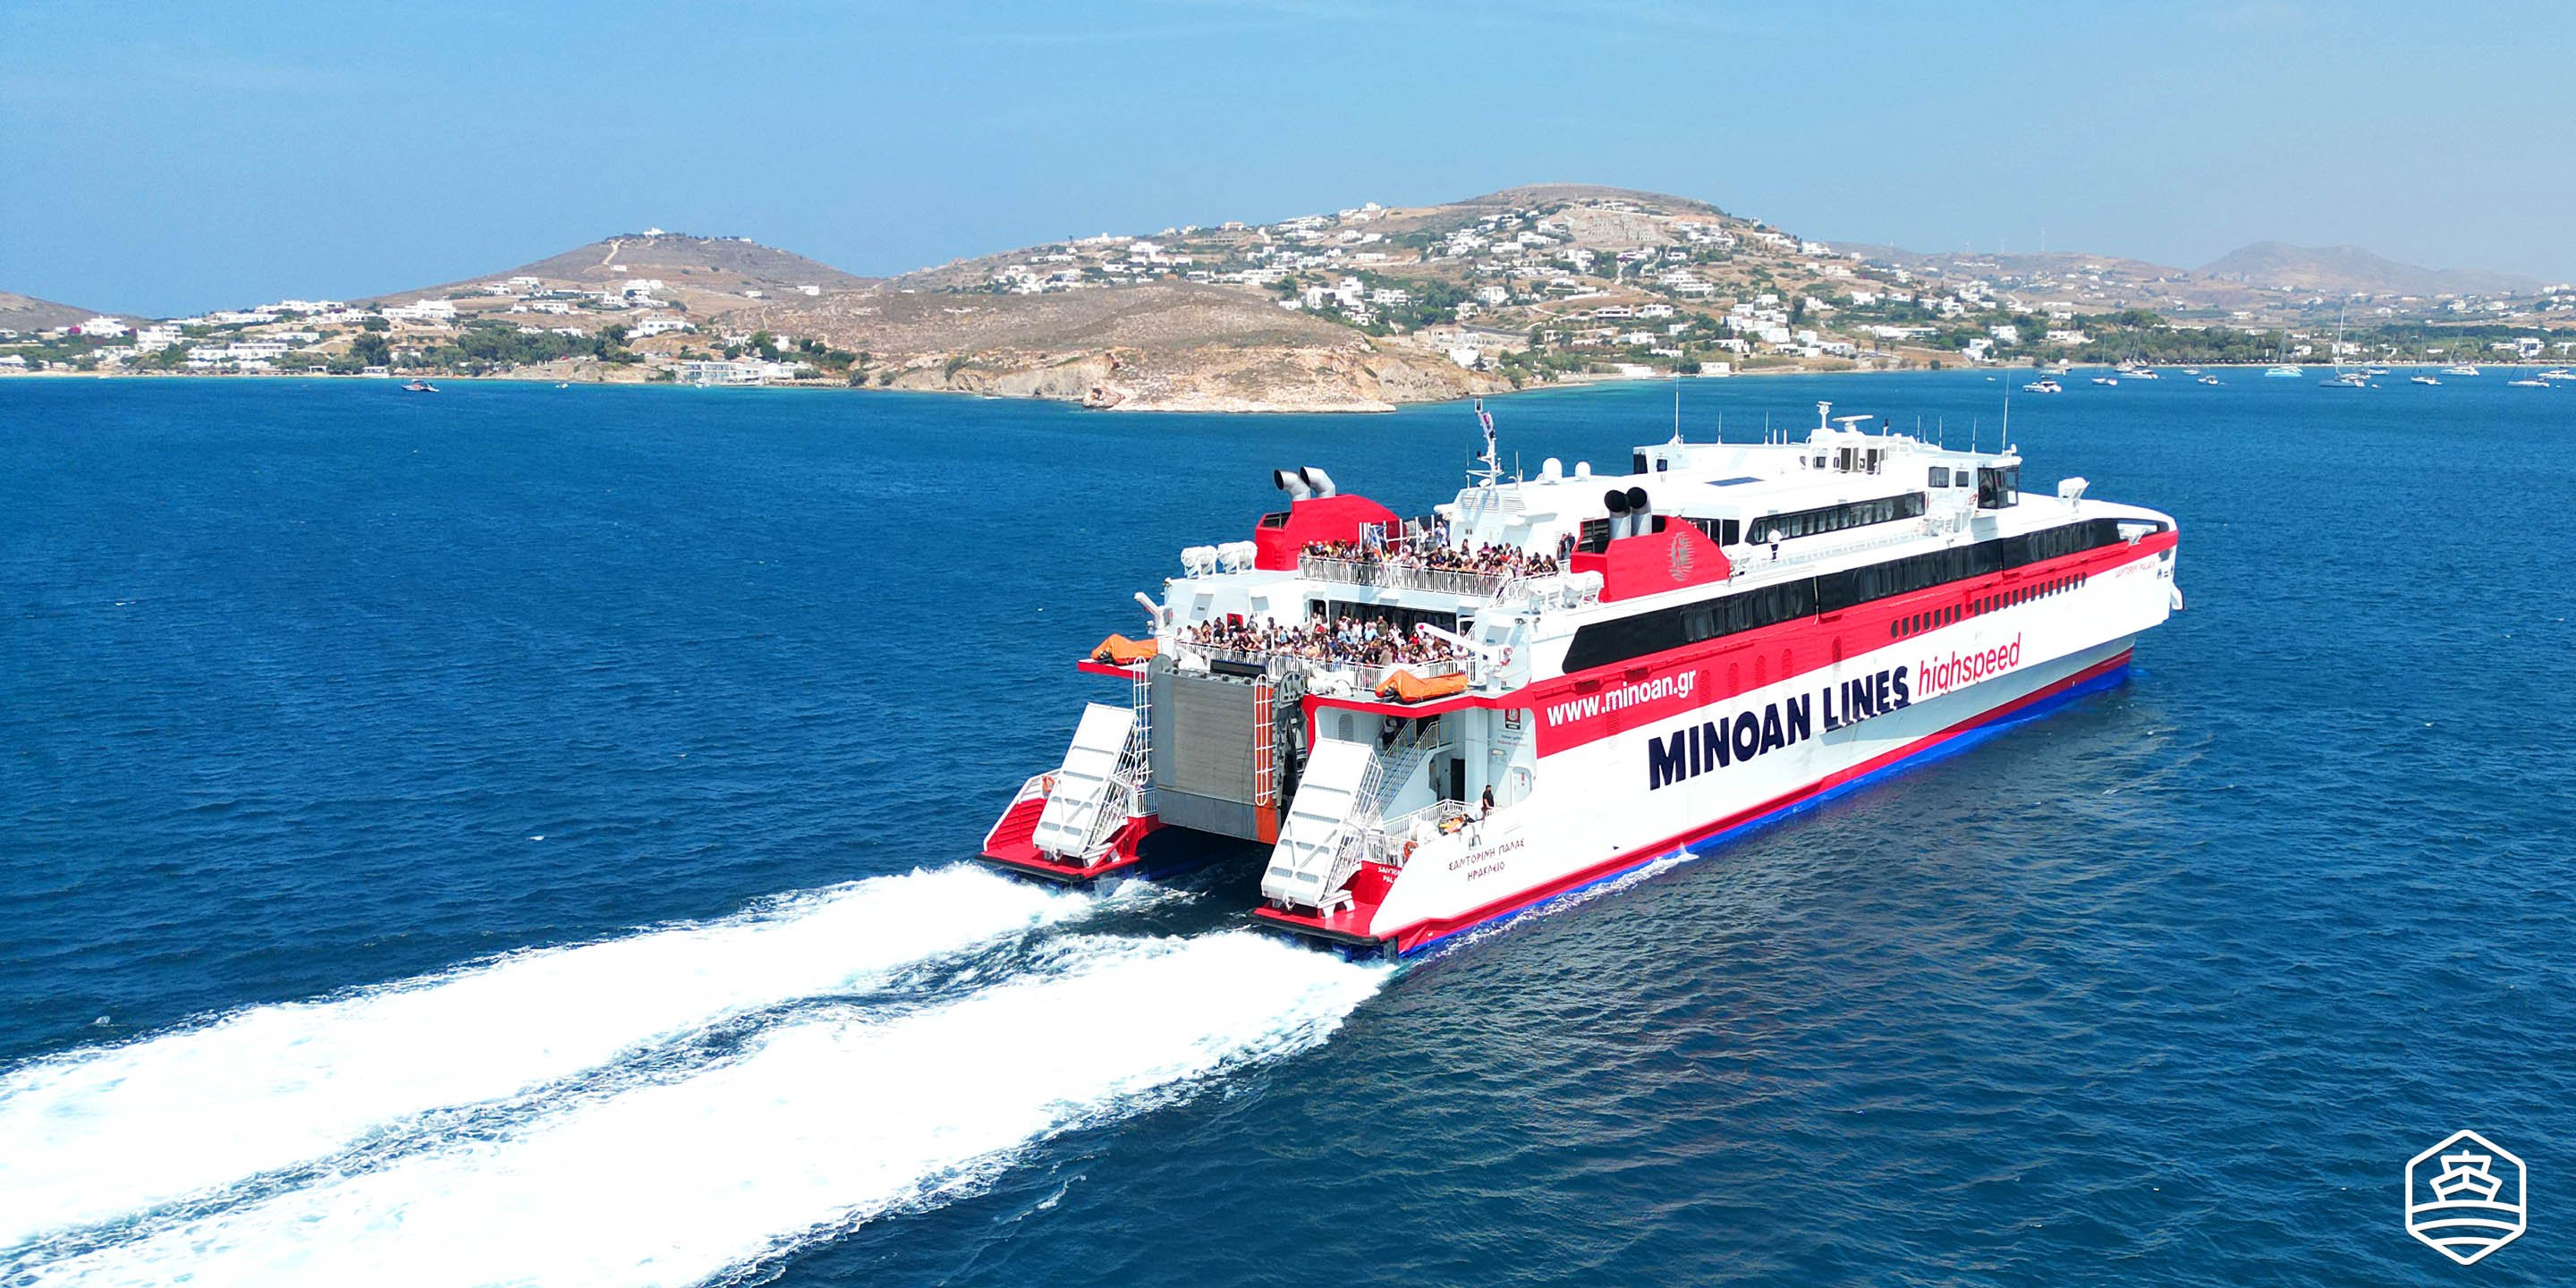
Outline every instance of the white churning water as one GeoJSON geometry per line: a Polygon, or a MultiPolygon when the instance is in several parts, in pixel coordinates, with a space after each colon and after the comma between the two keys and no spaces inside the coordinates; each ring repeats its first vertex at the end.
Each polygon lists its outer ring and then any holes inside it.
{"type": "Polygon", "coordinates": [[[657,928],[582,946],[522,952],[420,979],[310,1002],[258,1006],[129,1044],[67,1053],[26,1064],[0,1078],[0,1250],[66,1227],[87,1226],[336,1154],[374,1132],[427,1111],[514,1097],[745,1012],[850,987],[885,973],[1079,915],[1098,904],[1092,896],[1059,894],[962,866],[873,879],[781,899],[725,920],[657,928]]]}
{"type": "Polygon", "coordinates": [[[20,1267],[33,1284],[136,1284],[186,1277],[194,1285],[551,1283],[619,1286],[692,1284],[891,1211],[907,1210],[975,1186],[1040,1139],[1165,1102],[1198,1079],[1317,1045],[1388,978],[1389,968],[1351,964],[1245,930],[1182,940],[1075,936],[1052,946],[1047,964],[935,1006],[782,1022],[734,1056],[674,1082],[580,1095],[497,1139],[458,1139],[367,1172],[322,1182],[52,1264],[20,1267]]]}

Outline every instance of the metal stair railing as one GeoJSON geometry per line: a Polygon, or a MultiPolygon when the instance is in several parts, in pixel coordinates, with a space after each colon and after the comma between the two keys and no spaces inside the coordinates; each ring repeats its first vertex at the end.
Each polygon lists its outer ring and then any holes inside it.
{"type": "Polygon", "coordinates": [[[1339,890],[1364,861],[1381,856],[1385,848],[1381,840],[1372,841],[1380,832],[1385,805],[1410,782],[1413,771],[1428,757],[1451,744],[1430,738],[1414,737],[1390,761],[1382,756],[1374,757],[1354,796],[1354,806],[1337,831],[1334,858],[1320,889],[1328,894],[1339,890]]]}
{"type": "Polygon", "coordinates": [[[1139,793],[1138,782],[1145,769],[1147,754],[1143,729],[1132,727],[1117,765],[1103,787],[1100,806],[1077,858],[1086,867],[1096,863],[1112,847],[1117,833],[1138,814],[1139,793]]]}

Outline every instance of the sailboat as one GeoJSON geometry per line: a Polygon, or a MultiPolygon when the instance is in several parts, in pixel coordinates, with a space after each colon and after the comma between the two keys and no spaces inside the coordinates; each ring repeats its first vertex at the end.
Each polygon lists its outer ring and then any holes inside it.
{"type": "Polygon", "coordinates": [[[2333,377],[2319,382],[2321,387],[2336,388],[2371,388],[2369,373],[2366,369],[2345,370],[2340,362],[2344,346],[2345,324],[2343,314],[2339,309],[2337,337],[2332,351],[2336,373],[2333,377]]]}

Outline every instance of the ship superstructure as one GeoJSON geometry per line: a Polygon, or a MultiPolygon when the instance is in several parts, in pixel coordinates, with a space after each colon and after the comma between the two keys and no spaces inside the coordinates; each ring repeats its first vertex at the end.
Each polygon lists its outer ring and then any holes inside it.
{"type": "Polygon", "coordinates": [[[1669,442],[1637,448],[1619,475],[1548,459],[1532,477],[1504,477],[1487,422],[1486,469],[1429,514],[1407,519],[1309,469],[1277,473],[1290,505],[1260,519],[1250,539],[1185,549],[1138,639],[1112,636],[1081,668],[1126,682],[1122,700],[1086,707],[1062,766],[1031,778],[986,838],[985,860],[1022,874],[1082,883],[1147,864],[1159,830],[1186,829],[1268,845],[1255,919],[1272,928],[1357,949],[1404,952],[1724,835],[2123,675],[2134,638],[2180,607],[2171,516],[2090,498],[2082,478],[2025,493],[2017,450],[1955,451],[1819,406],[1819,426],[1802,438],[1754,444],[1669,442]]]}

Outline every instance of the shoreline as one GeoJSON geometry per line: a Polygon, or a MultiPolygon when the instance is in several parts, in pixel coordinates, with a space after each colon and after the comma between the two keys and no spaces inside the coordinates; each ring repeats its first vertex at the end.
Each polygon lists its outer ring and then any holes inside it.
{"type": "MultiPolygon", "coordinates": [[[[1676,382],[1823,376],[1872,377],[1912,375],[2031,379],[2050,374],[2116,370],[2117,364],[2101,363],[2059,369],[2034,365],[1967,367],[1853,367],[1831,370],[1773,367],[1714,374],[1610,375],[1586,376],[1460,396],[1347,406],[1251,405],[1223,408],[1145,405],[1086,407],[1081,399],[948,388],[907,388],[815,382],[792,382],[701,385],[673,381],[572,379],[519,375],[366,375],[323,373],[227,373],[143,371],[90,371],[0,372],[0,388],[15,381],[71,380],[339,383],[380,382],[397,391],[407,380],[601,389],[610,388],[914,395],[1060,403],[1076,409],[1148,415],[1248,414],[1252,415],[1387,414],[1408,407],[1621,385],[1668,385],[1676,382]]],[[[2162,363],[2157,370],[2262,371],[2276,364],[2265,362],[2162,363]]],[[[2456,363],[2433,362],[2372,364],[2390,371],[2442,371],[2456,363]]],[[[2482,370],[2503,373],[2535,363],[2478,363],[2482,370]]],[[[2299,363],[2306,370],[2333,370],[2334,363],[2299,363]]]]}

